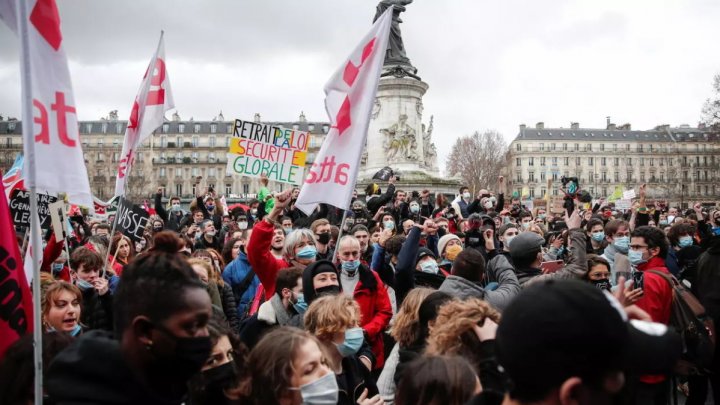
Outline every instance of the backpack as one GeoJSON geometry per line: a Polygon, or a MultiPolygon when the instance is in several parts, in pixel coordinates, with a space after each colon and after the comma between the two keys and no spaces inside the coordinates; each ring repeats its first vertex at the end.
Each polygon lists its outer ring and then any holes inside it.
{"type": "Polygon", "coordinates": [[[712,318],[706,312],[702,305],[689,289],[679,282],[674,276],[654,270],[647,270],[665,279],[670,285],[673,293],[671,308],[670,326],[675,329],[682,339],[683,347],[682,355],[676,367],[676,375],[707,375],[713,359],[715,344],[715,330],[712,318]]]}

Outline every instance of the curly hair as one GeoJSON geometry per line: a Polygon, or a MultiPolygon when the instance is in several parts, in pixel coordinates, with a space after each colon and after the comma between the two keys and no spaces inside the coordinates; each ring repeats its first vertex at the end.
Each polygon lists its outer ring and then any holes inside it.
{"type": "Polygon", "coordinates": [[[420,306],[426,297],[436,290],[429,288],[415,288],[408,293],[401,306],[394,320],[390,334],[397,342],[401,347],[405,347],[409,346],[416,341],[420,331],[419,312],[420,306]]]}
{"type": "Polygon", "coordinates": [[[317,299],[312,302],[304,316],[304,325],[306,330],[316,336],[322,341],[327,341],[332,340],[334,334],[359,325],[360,317],[360,308],[356,301],[344,294],[330,296],[325,296],[317,299]]]}
{"type": "Polygon", "coordinates": [[[479,367],[478,349],[479,341],[472,327],[481,324],[487,317],[498,324],[500,320],[500,314],[485,301],[475,298],[470,298],[464,301],[456,300],[450,301],[441,306],[436,319],[430,329],[426,354],[431,355],[457,355],[469,359],[478,371],[479,367]]]}
{"type": "Polygon", "coordinates": [[[685,235],[694,236],[695,232],[695,226],[688,223],[680,223],[676,221],[671,227],[667,235],[668,240],[672,246],[678,246],[680,237],[685,235]]]}

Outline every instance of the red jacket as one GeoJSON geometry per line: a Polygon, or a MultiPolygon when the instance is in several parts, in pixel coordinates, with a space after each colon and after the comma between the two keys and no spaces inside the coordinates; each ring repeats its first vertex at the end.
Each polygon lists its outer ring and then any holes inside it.
{"type": "Polygon", "coordinates": [[[266,221],[262,220],[255,223],[252,231],[252,235],[246,247],[247,258],[253,270],[258,277],[264,288],[268,300],[275,292],[275,287],[278,271],[282,269],[292,267],[285,260],[275,258],[270,251],[271,244],[274,234],[274,226],[266,221]]]}
{"type": "Polygon", "coordinates": [[[384,364],[384,347],[383,334],[388,326],[393,314],[389,297],[385,286],[376,272],[373,271],[363,264],[360,269],[359,280],[354,290],[353,297],[360,307],[361,315],[360,325],[366,332],[371,349],[376,358],[375,369],[381,369],[384,364]]]}
{"type": "MultiPolygon", "coordinates": [[[[673,291],[666,279],[659,275],[648,271],[653,270],[665,273],[670,274],[668,270],[665,266],[665,261],[659,257],[654,257],[646,263],[641,264],[636,268],[643,272],[643,288],[644,292],[643,297],[635,304],[639,307],[647,312],[651,317],[652,321],[668,325],[670,320],[673,291]]],[[[666,377],[662,375],[645,375],[640,377],[641,382],[652,384],[664,381],[666,377]]]]}

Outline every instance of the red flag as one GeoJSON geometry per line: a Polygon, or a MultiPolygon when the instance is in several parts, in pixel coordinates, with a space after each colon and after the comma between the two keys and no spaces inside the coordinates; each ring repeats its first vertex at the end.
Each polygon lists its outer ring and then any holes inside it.
{"type": "Polygon", "coordinates": [[[0,195],[0,358],[2,358],[7,348],[21,336],[27,333],[32,333],[33,327],[32,317],[33,307],[32,296],[25,275],[11,215],[5,195],[3,185],[3,191],[0,195]]]}

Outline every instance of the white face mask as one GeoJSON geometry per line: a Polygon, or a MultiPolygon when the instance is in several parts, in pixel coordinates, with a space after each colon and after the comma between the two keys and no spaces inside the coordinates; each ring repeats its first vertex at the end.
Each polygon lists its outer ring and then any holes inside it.
{"type": "Polygon", "coordinates": [[[339,396],[339,392],[336,378],[334,373],[331,372],[316,380],[297,388],[289,388],[292,390],[300,390],[303,404],[314,405],[328,405],[337,403],[339,396]]]}

